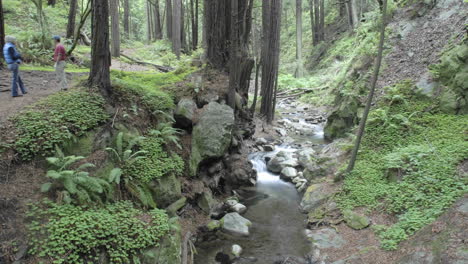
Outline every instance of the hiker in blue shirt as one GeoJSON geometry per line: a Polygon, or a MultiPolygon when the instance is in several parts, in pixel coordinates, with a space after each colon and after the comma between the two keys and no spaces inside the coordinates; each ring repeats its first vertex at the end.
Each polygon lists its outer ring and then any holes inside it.
{"type": "Polygon", "coordinates": [[[22,61],[21,54],[17,50],[15,45],[16,41],[16,38],[11,36],[6,36],[5,39],[6,44],[3,48],[3,54],[9,70],[13,72],[12,81],[12,87],[11,89],[13,97],[20,97],[27,93],[23,83],[19,75],[19,66],[22,61]],[[23,95],[18,95],[18,84],[20,88],[23,95]]]}

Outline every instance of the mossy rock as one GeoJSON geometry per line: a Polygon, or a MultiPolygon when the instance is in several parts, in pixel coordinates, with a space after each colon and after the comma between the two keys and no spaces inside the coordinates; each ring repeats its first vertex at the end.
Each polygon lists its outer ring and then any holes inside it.
{"type": "Polygon", "coordinates": [[[181,228],[179,223],[175,217],[170,220],[172,223],[172,232],[168,235],[163,238],[159,243],[159,245],[145,250],[142,254],[141,259],[141,264],[168,264],[181,263],[181,253],[182,247],[181,228]]]}
{"type": "Polygon", "coordinates": [[[356,230],[360,230],[365,228],[369,226],[370,222],[368,218],[364,216],[358,214],[350,210],[345,210],[343,213],[344,219],[347,225],[352,228],[356,230]]]}
{"type": "Polygon", "coordinates": [[[84,157],[88,156],[93,152],[94,146],[94,141],[96,137],[97,133],[96,131],[90,131],[80,137],[75,137],[70,140],[62,146],[64,154],[67,155],[84,156],[84,157]]]}
{"type": "Polygon", "coordinates": [[[181,183],[174,174],[169,174],[154,180],[150,182],[150,186],[154,194],[153,197],[158,207],[163,208],[171,204],[176,201],[182,197],[181,187],[181,183]]]}
{"type": "Polygon", "coordinates": [[[222,226],[222,222],[218,220],[214,220],[210,221],[207,225],[208,230],[210,231],[214,231],[218,229],[222,226]]]}

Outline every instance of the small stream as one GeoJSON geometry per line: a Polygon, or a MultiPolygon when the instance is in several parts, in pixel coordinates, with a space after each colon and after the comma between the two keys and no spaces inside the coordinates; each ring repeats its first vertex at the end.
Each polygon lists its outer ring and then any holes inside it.
{"type": "MultiPolygon", "coordinates": [[[[249,155],[249,159],[257,173],[257,186],[241,189],[243,198],[240,202],[249,208],[242,216],[252,221],[249,237],[219,236],[213,240],[200,243],[196,246],[198,253],[195,257],[195,264],[238,263],[272,264],[290,257],[304,259],[311,251],[311,244],[305,236],[305,215],[300,212],[299,205],[301,198],[294,185],[280,179],[279,175],[271,173],[267,169],[265,158],[274,155],[280,151],[297,151],[291,146],[302,145],[306,143],[321,148],[325,142],[323,138],[323,126],[319,124],[308,124],[311,133],[299,135],[295,133],[291,137],[294,141],[277,146],[273,152],[254,152],[249,155]],[[216,262],[216,257],[219,253],[230,254],[233,244],[239,244],[243,250],[241,258],[234,261],[216,262]]],[[[305,122],[303,116],[291,115],[297,123],[305,122]]],[[[287,115],[284,122],[290,122],[287,115]]]]}

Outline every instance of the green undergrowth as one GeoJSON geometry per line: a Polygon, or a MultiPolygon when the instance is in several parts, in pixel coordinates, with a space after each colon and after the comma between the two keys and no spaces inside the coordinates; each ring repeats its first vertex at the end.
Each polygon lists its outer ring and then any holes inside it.
{"type": "Polygon", "coordinates": [[[55,144],[60,146],[73,136],[81,136],[87,131],[96,127],[108,118],[104,108],[105,101],[99,94],[80,88],[57,93],[39,101],[12,118],[15,129],[16,138],[13,144],[14,149],[19,153],[22,159],[27,160],[31,159],[37,155],[43,156],[52,154],[55,149],[55,144]]]}
{"type": "Polygon", "coordinates": [[[381,239],[382,248],[390,250],[397,248],[399,243],[424,226],[432,222],[459,197],[467,192],[466,179],[458,175],[457,166],[460,162],[468,158],[468,142],[466,136],[468,115],[448,115],[441,112],[435,105],[434,100],[411,93],[413,86],[410,82],[403,82],[388,89],[385,96],[379,101],[377,108],[370,113],[369,120],[354,171],[345,178],[343,188],[337,199],[341,208],[365,207],[371,210],[377,209],[397,216],[397,222],[389,226],[376,226],[375,229],[381,239]]]}
{"type": "Polygon", "coordinates": [[[139,143],[140,150],[144,151],[146,154],[140,159],[135,159],[128,162],[124,167],[124,175],[127,175],[143,183],[147,183],[170,173],[173,173],[178,176],[181,175],[184,169],[184,163],[180,156],[174,153],[169,153],[163,148],[164,138],[151,136],[146,138],[139,143]]]}
{"type": "Polygon", "coordinates": [[[131,73],[119,71],[112,71],[112,81],[114,89],[119,93],[124,100],[139,101],[152,113],[159,112],[166,112],[174,108],[174,96],[166,88],[174,85],[179,82],[183,81],[187,76],[195,70],[195,68],[188,67],[190,68],[182,68],[172,72],[164,73],[131,73]]]}
{"type": "Polygon", "coordinates": [[[60,205],[47,201],[41,203],[32,205],[28,215],[32,220],[29,226],[31,247],[29,253],[37,256],[44,261],[39,263],[101,263],[106,259],[111,263],[139,263],[139,255],[144,249],[157,245],[159,240],[170,232],[170,224],[167,214],[162,210],[156,209],[146,212],[136,208],[128,201],[119,202],[114,204],[108,204],[104,207],[60,205]]]}

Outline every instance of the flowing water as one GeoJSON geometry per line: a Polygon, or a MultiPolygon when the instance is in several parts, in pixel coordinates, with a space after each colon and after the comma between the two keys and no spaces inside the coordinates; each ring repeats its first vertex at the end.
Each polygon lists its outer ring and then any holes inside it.
{"type": "MultiPolygon", "coordinates": [[[[305,217],[300,211],[298,205],[300,201],[300,197],[294,186],[290,183],[282,181],[278,176],[267,171],[265,157],[274,154],[274,152],[257,152],[251,154],[249,158],[254,168],[257,172],[257,185],[251,188],[248,197],[244,200],[240,202],[248,207],[248,211],[242,216],[248,219],[253,223],[250,229],[250,236],[245,238],[231,237],[228,239],[220,239],[209,242],[204,242],[197,248],[198,252],[195,263],[200,264],[216,263],[215,256],[220,252],[227,254],[231,251],[232,244],[239,244],[243,249],[242,256],[247,258],[256,259],[254,263],[265,264],[272,264],[282,256],[287,256],[304,257],[310,250],[310,246],[304,234],[304,223],[305,217]]],[[[281,150],[288,151],[293,151],[293,149],[287,148],[277,147],[276,152],[281,150]]]]}
{"type": "MultiPolygon", "coordinates": [[[[280,151],[295,151],[295,149],[283,145],[276,147],[274,152],[256,152],[249,155],[249,159],[257,173],[257,186],[244,189],[244,199],[239,202],[247,206],[248,210],[242,215],[253,223],[250,229],[250,235],[246,237],[220,236],[213,240],[200,243],[196,246],[198,253],[195,258],[195,264],[233,263],[229,262],[218,262],[214,259],[219,253],[230,254],[233,243],[243,247],[242,258],[234,263],[245,263],[272,264],[287,257],[294,257],[303,258],[311,252],[311,245],[304,235],[306,216],[300,212],[299,205],[301,197],[293,184],[281,180],[279,176],[268,171],[265,158],[273,155],[280,151]]],[[[308,142],[320,148],[325,142],[323,138],[323,126],[319,124],[304,124],[311,133],[299,136],[294,136],[294,141],[299,143],[308,142]]],[[[304,117],[295,114],[294,118],[299,119],[299,123],[304,122],[304,117]]]]}

